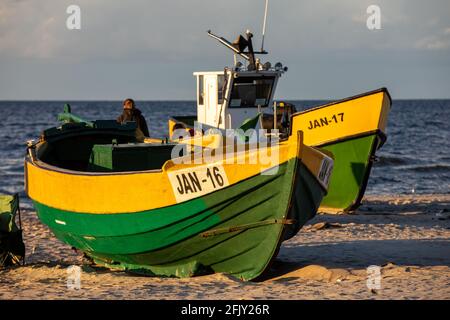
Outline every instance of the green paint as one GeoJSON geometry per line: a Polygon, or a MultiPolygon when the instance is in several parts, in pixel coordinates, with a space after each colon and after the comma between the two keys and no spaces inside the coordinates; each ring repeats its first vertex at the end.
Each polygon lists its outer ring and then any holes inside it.
{"type": "Polygon", "coordinates": [[[68,232],[82,236],[93,236],[97,237],[118,236],[141,233],[159,229],[191,217],[193,213],[200,214],[206,210],[206,203],[200,198],[172,206],[152,210],[133,213],[109,214],[97,214],[81,213],[66,211],[49,207],[34,201],[34,204],[40,219],[53,230],[68,232]],[[65,226],[54,221],[56,220],[65,222],[65,226]]]}
{"type": "Polygon", "coordinates": [[[321,206],[332,208],[341,209],[345,211],[356,209],[359,205],[365,189],[368,176],[370,173],[370,159],[375,149],[375,145],[377,142],[377,135],[373,134],[368,136],[342,141],[322,147],[321,148],[333,153],[334,157],[334,166],[332,175],[330,181],[328,193],[322,201],[321,206]]]}
{"type": "Polygon", "coordinates": [[[165,162],[171,158],[172,149],[174,148],[175,144],[158,144],[138,143],[114,144],[101,145],[97,144],[92,147],[92,151],[89,160],[88,171],[95,172],[115,172],[136,171],[140,171],[157,169],[161,169],[165,162]]]}
{"type": "Polygon", "coordinates": [[[19,210],[19,199],[18,194],[10,195],[0,194],[0,244],[2,239],[1,238],[2,233],[6,234],[9,233],[18,231],[18,228],[15,222],[16,218],[16,214],[19,210]]]}
{"type": "Polygon", "coordinates": [[[292,225],[286,225],[285,228],[284,240],[290,239],[298,233],[301,228],[306,222],[314,217],[321,202],[324,195],[324,191],[318,183],[315,183],[316,179],[304,165],[299,167],[297,174],[303,178],[297,179],[295,188],[293,192],[290,209],[288,217],[290,219],[295,219],[296,223],[292,225]]]}
{"type": "Polygon", "coordinates": [[[297,159],[293,159],[281,165],[276,175],[258,175],[236,184],[199,198],[169,207],[136,213],[112,214],[94,214],[70,212],[47,207],[43,204],[35,203],[38,214],[41,220],[48,225],[59,239],[85,252],[99,264],[109,267],[156,275],[185,277],[210,272],[225,272],[248,281],[258,276],[265,270],[283,239],[283,229],[288,226],[281,224],[262,224],[257,227],[226,232],[205,238],[200,233],[216,229],[252,224],[272,219],[283,219],[295,215],[298,219],[295,229],[300,229],[301,225],[314,215],[323,194],[317,181],[297,159]],[[294,192],[296,203],[300,203],[298,212],[291,211],[294,192]],[[65,225],[56,223],[55,220],[64,221],[65,225]],[[311,186],[309,193],[304,186],[311,186]]]}

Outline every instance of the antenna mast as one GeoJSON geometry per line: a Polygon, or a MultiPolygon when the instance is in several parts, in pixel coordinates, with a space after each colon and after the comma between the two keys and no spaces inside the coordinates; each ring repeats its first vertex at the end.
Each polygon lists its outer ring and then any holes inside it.
{"type": "Polygon", "coordinates": [[[264,52],[264,41],[266,26],[267,15],[268,9],[268,1],[270,0],[266,0],[265,3],[265,9],[263,25],[262,38],[261,48],[261,52],[264,52]]]}

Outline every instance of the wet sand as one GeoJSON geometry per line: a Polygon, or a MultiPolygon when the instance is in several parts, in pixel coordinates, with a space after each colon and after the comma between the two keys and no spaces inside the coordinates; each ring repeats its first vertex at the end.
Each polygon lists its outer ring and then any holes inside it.
{"type": "Polygon", "coordinates": [[[56,239],[46,227],[40,223],[34,212],[23,212],[24,238],[27,249],[26,266],[4,269],[0,269],[0,299],[248,299],[450,299],[450,195],[410,195],[404,196],[367,196],[361,208],[353,214],[341,215],[320,214],[306,225],[297,236],[284,243],[277,258],[266,276],[259,282],[241,282],[226,275],[220,274],[184,279],[135,276],[122,272],[113,272],[84,265],[82,255],[56,239]],[[69,289],[67,285],[68,267],[72,265],[82,266],[80,289],[69,289]],[[372,290],[367,285],[368,277],[367,268],[372,264],[380,267],[381,275],[378,289],[376,282],[370,281],[372,290]]]}

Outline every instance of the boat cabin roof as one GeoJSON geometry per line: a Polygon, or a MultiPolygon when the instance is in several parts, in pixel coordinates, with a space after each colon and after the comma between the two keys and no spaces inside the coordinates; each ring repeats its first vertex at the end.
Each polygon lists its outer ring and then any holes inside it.
{"type": "MultiPolygon", "coordinates": [[[[277,77],[281,76],[282,72],[283,71],[269,70],[247,71],[248,70],[237,71],[229,69],[225,69],[231,72],[235,74],[237,77],[242,76],[252,76],[256,77],[261,76],[259,77],[270,76],[277,76],[277,77]]],[[[193,74],[194,76],[209,75],[223,75],[225,72],[225,70],[221,70],[223,71],[202,71],[194,72],[193,74]]]]}

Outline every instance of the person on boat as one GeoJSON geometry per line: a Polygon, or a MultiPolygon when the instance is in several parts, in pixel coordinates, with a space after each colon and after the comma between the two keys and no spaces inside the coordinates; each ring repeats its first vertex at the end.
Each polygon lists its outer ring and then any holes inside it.
{"type": "Polygon", "coordinates": [[[127,98],[129,99],[124,100],[123,105],[123,111],[121,115],[117,118],[117,122],[122,124],[126,122],[134,121],[137,125],[137,132],[136,134],[139,141],[143,141],[145,137],[149,137],[149,130],[145,119],[140,110],[136,108],[135,103],[133,99],[127,98]]]}

